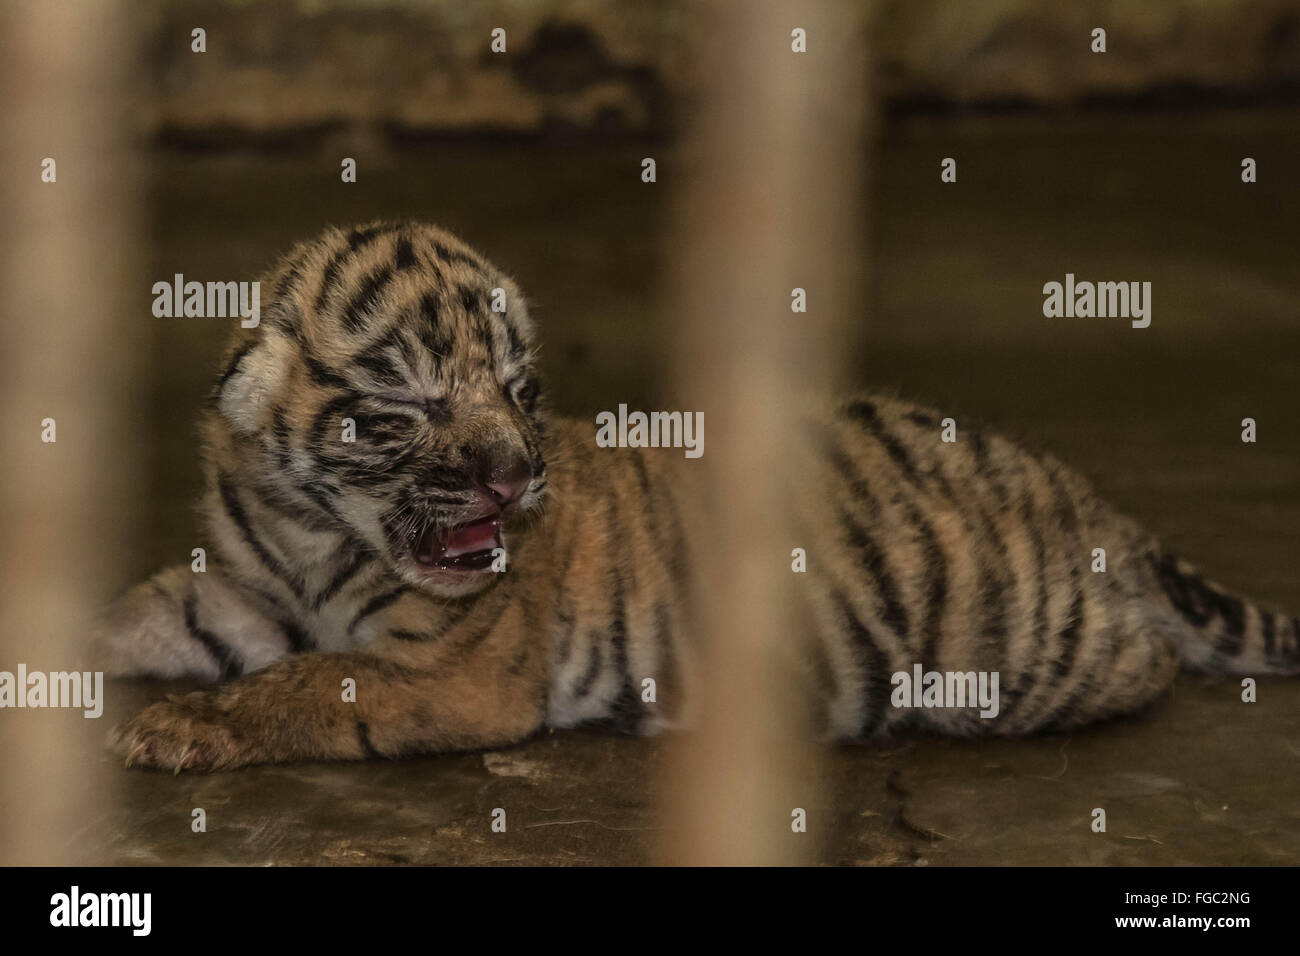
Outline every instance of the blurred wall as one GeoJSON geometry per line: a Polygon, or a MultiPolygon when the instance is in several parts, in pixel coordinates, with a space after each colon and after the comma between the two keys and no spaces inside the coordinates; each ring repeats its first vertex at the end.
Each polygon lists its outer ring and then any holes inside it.
{"type": "MultiPolygon", "coordinates": [[[[296,147],[341,136],[385,143],[486,131],[508,136],[666,134],[678,129],[680,108],[695,101],[701,89],[706,42],[693,12],[718,6],[681,0],[477,0],[470,4],[419,0],[152,0],[136,5],[144,72],[152,76],[159,96],[134,116],[140,136],[185,146],[232,142],[296,147]],[[505,29],[508,57],[489,52],[491,30],[505,29]],[[206,30],[206,54],[192,54],[188,38],[195,27],[206,30]]],[[[879,96],[886,105],[928,108],[1234,102],[1242,98],[1300,101],[1300,0],[1071,0],[884,0],[872,43],[879,96]],[[1089,49],[1093,27],[1107,29],[1108,52],[1100,57],[1089,49]]],[[[781,14],[791,27],[801,25],[797,6],[781,14]]]]}

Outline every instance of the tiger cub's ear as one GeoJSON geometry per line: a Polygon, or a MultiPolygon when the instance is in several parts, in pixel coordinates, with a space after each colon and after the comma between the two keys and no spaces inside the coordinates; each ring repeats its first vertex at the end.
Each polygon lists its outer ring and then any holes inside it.
{"type": "Polygon", "coordinates": [[[215,397],[218,410],[236,434],[245,435],[255,434],[270,423],[274,407],[291,360],[292,346],[277,336],[270,336],[233,353],[224,375],[217,386],[215,397]]]}

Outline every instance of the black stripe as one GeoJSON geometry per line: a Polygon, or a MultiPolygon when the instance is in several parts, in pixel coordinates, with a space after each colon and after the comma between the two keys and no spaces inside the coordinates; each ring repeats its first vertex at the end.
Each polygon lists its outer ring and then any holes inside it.
{"type": "Polygon", "coordinates": [[[495,371],[498,363],[496,338],[494,332],[495,323],[487,313],[478,313],[475,331],[477,339],[483,344],[485,350],[488,354],[490,367],[495,371]]]}
{"type": "Polygon", "coordinates": [[[484,263],[472,256],[462,252],[452,250],[442,243],[435,241],[432,246],[436,256],[445,263],[458,263],[470,266],[481,272],[484,271],[484,263]]]}
{"type": "Polygon", "coordinates": [[[675,718],[681,711],[683,703],[681,699],[683,688],[673,642],[671,622],[671,610],[667,602],[662,601],[655,604],[653,611],[654,640],[659,650],[659,660],[656,677],[656,707],[668,718],[675,718]]]}
{"type": "Polygon", "coordinates": [[[454,604],[449,602],[443,606],[450,608],[449,612],[437,622],[437,633],[428,633],[399,629],[390,630],[389,635],[401,640],[422,642],[440,639],[468,615],[478,602],[475,598],[471,597],[454,604]]]}
{"type": "MultiPolygon", "coordinates": [[[[219,567],[224,575],[233,582],[237,583],[242,590],[261,599],[268,610],[267,616],[274,618],[279,611],[289,613],[290,609],[286,608],[282,598],[263,588],[259,583],[251,581],[237,569],[233,567],[218,554],[214,554],[215,566],[219,567]]],[[[292,647],[292,643],[286,632],[286,640],[292,647]]]]}
{"type": "Polygon", "coordinates": [[[318,315],[322,312],[335,284],[340,276],[346,261],[354,257],[358,250],[369,244],[379,235],[396,228],[390,225],[381,225],[367,229],[352,229],[347,238],[348,248],[338,250],[328,261],[322,273],[322,280],[314,302],[314,310],[318,315]]]}
{"type": "MultiPolygon", "coordinates": [[[[306,504],[285,497],[286,489],[269,481],[263,480],[258,483],[256,491],[263,505],[284,519],[311,531],[318,532],[338,531],[343,526],[337,521],[323,520],[317,511],[312,509],[306,504]]],[[[288,462],[281,459],[280,466],[282,472],[288,470],[288,462]]]]}
{"type": "Polygon", "coordinates": [[[1081,634],[1084,626],[1084,595],[1079,583],[1078,569],[1072,569],[1071,575],[1073,591],[1071,604],[1058,635],[1058,648],[1057,655],[1053,663],[1053,675],[1049,683],[1049,687],[1057,685],[1071,670],[1077,651],[1081,634]]]}
{"type": "Polygon", "coordinates": [[[349,447],[341,442],[337,452],[324,447],[315,456],[314,463],[319,472],[346,484],[360,486],[373,497],[394,493],[403,480],[398,472],[423,454],[423,450],[414,443],[405,445],[393,441],[369,447],[370,455],[358,450],[350,453],[342,450],[349,447]],[[377,473],[382,469],[386,472],[382,475],[377,473]]]}
{"type": "Polygon", "coordinates": [[[572,650],[575,619],[574,603],[568,584],[570,580],[570,571],[576,556],[577,548],[571,545],[564,557],[559,576],[559,591],[556,602],[556,623],[559,629],[556,639],[559,643],[556,655],[556,671],[561,670],[568,660],[572,650]]]}
{"type": "Polygon", "coordinates": [[[314,311],[319,315],[323,311],[330,292],[338,278],[343,261],[350,257],[351,253],[346,250],[340,250],[333,255],[327,263],[322,273],[322,280],[313,304],[314,311]]]}
{"type": "Polygon", "coordinates": [[[370,441],[377,444],[399,442],[404,444],[409,443],[412,430],[418,422],[416,409],[412,408],[401,412],[359,412],[354,417],[360,434],[370,441]]]}
{"type": "Polygon", "coordinates": [[[412,364],[412,356],[397,326],[387,331],[384,335],[353,355],[348,364],[361,366],[372,372],[383,384],[404,384],[406,380],[388,353],[390,349],[396,349],[407,364],[412,364]]]}
{"type": "MultiPolygon", "coordinates": [[[[1056,648],[1052,659],[1047,659],[1046,638],[1038,658],[1051,666],[1047,674],[1042,676],[1035,674],[1035,682],[1024,690],[1029,699],[1038,701],[1028,717],[1022,718],[1028,730],[1041,725],[1041,720],[1034,724],[1034,719],[1051,693],[1071,670],[1084,625],[1084,596],[1081,588],[1078,566],[1070,563],[1071,603],[1059,627],[1054,631],[1056,648]]],[[[1052,491],[1053,507],[1057,521],[1068,537],[1067,554],[1078,555],[1082,546],[1077,532],[1078,522],[1072,499],[1050,461],[1039,462],[1052,491]]],[[[1019,710],[1022,702],[1013,697],[1004,709],[1019,710]]],[[[1044,636],[1051,628],[1050,621],[1045,623],[1044,636]]]]}
{"type": "Polygon", "coordinates": [[[302,626],[291,620],[278,622],[288,641],[293,653],[302,653],[316,649],[316,643],[302,626]]]}
{"type": "Polygon", "coordinates": [[[419,311],[421,322],[419,330],[420,341],[430,353],[439,358],[445,357],[451,351],[451,343],[442,327],[440,312],[441,304],[439,294],[431,291],[422,295],[419,301],[419,311]]]}
{"type": "Polygon", "coordinates": [[[356,723],[356,728],[359,742],[363,753],[367,759],[382,759],[382,755],[374,747],[370,738],[367,723],[357,718],[356,723]]]}
{"type": "Polygon", "coordinates": [[[1035,605],[1031,656],[1004,706],[1000,710],[1000,715],[1005,718],[1015,711],[1027,697],[1031,684],[1036,678],[1044,656],[1047,631],[1047,609],[1049,597],[1046,575],[1047,556],[1044,541],[1033,511],[1031,494],[1027,491],[1021,501],[1020,516],[1023,527],[1033,546],[1035,559],[1037,594],[1035,605]]]}
{"type": "Polygon", "coordinates": [[[449,602],[443,606],[450,609],[439,622],[438,626],[439,630],[438,636],[440,637],[446,634],[461,621],[467,617],[470,611],[478,605],[477,599],[472,597],[454,604],[449,602]]]}
{"type": "Polygon", "coordinates": [[[461,286],[457,293],[461,307],[467,316],[473,320],[473,333],[488,354],[494,368],[496,364],[496,339],[494,333],[494,322],[489,313],[482,308],[482,293],[477,289],[467,286],[461,286]]]}
{"type": "Polygon", "coordinates": [[[295,262],[284,271],[277,282],[275,290],[275,296],[278,301],[288,298],[293,291],[298,281],[301,277],[301,262],[295,262]]]}
{"type": "Polygon", "coordinates": [[[641,717],[641,702],[633,681],[628,640],[627,595],[635,589],[636,565],[628,561],[623,543],[627,540],[627,534],[621,524],[618,493],[612,489],[608,501],[607,524],[607,539],[609,547],[607,562],[610,585],[610,643],[614,666],[621,679],[619,690],[611,705],[611,715],[608,725],[617,732],[636,733],[641,717]]]}
{"type": "Polygon", "coordinates": [[[917,410],[913,410],[906,413],[904,417],[921,427],[932,428],[938,423],[931,415],[917,410]]]}
{"type": "MultiPolygon", "coordinates": [[[[320,446],[324,444],[323,434],[326,428],[334,423],[334,416],[354,405],[356,398],[350,394],[335,397],[326,402],[314,419],[308,433],[309,443],[313,446],[320,446]]],[[[341,443],[342,439],[341,430],[337,441],[341,443]]]]}
{"type": "Polygon", "coordinates": [[[366,618],[392,604],[410,589],[408,586],[402,585],[376,596],[364,605],[357,613],[349,624],[347,630],[349,636],[353,635],[358,625],[366,618]]]}
{"type": "Polygon", "coordinates": [[[302,599],[304,587],[299,577],[281,564],[263,545],[254,532],[229,476],[222,474],[218,480],[219,491],[226,514],[237,527],[245,543],[259,559],[264,567],[285,584],[297,598],[302,599]]]}
{"type": "Polygon", "coordinates": [[[555,638],[557,643],[555,654],[555,667],[557,671],[562,670],[567,663],[572,649],[572,640],[574,625],[574,613],[571,600],[568,596],[567,590],[562,589],[560,599],[557,606],[556,617],[557,632],[555,638]]]}
{"type": "Polygon", "coordinates": [[[656,499],[644,457],[640,450],[632,450],[631,457],[633,467],[640,489],[638,504],[644,517],[647,534],[661,556],[659,561],[671,574],[672,568],[671,557],[661,557],[677,546],[677,542],[661,540],[660,535],[662,531],[656,507],[656,499]]]}
{"type": "Polygon", "coordinates": [[[338,490],[319,482],[310,482],[300,486],[300,490],[315,504],[324,512],[332,518],[337,525],[347,527],[346,523],[334,507],[329,494],[338,495],[338,490]]]}
{"type": "Polygon", "coordinates": [[[417,267],[418,263],[409,238],[404,236],[397,241],[395,252],[395,270],[403,271],[417,267]]]}
{"type": "Polygon", "coordinates": [[[492,313],[497,316],[500,323],[506,330],[508,347],[507,356],[511,361],[521,361],[526,353],[526,346],[516,326],[506,314],[498,313],[492,313]]]}
{"type": "Polygon", "coordinates": [[[982,474],[987,470],[989,463],[987,446],[984,437],[978,430],[968,429],[970,436],[973,452],[975,469],[978,474],[982,474]]]}
{"type": "Polygon", "coordinates": [[[856,736],[869,737],[882,727],[889,703],[891,683],[887,657],[857,616],[845,594],[836,587],[830,596],[852,643],[859,668],[865,678],[866,687],[863,702],[863,721],[856,736]]]}
{"type": "Polygon", "coordinates": [[[353,228],[350,232],[348,238],[349,251],[354,252],[373,241],[379,235],[391,231],[394,227],[388,224],[380,224],[365,229],[353,228]]]}
{"type": "Polygon", "coordinates": [[[288,448],[291,443],[292,433],[284,409],[277,407],[273,413],[271,434],[273,441],[272,447],[283,450],[288,448]]]}
{"type": "Polygon", "coordinates": [[[873,438],[883,447],[899,468],[910,483],[919,487],[921,483],[921,477],[907,450],[895,435],[889,432],[880,418],[874,405],[866,400],[860,400],[851,403],[845,407],[845,413],[851,418],[864,424],[873,438]]]}
{"type": "Polygon", "coordinates": [[[313,601],[313,608],[318,609],[336,595],[340,589],[363,567],[369,563],[369,557],[366,551],[353,543],[348,546],[352,553],[350,559],[342,565],[322,591],[316,595],[313,601]]]}
{"type": "Polygon", "coordinates": [[[1242,601],[1207,584],[1195,573],[1184,573],[1179,570],[1176,559],[1169,555],[1153,556],[1151,558],[1158,581],[1173,607],[1196,627],[1201,628],[1217,617],[1223,622],[1214,650],[1218,653],[1234,657],[1241,652],[1244,643],[1245,609],[1242,601]]]}
{"type": "Polygon", "coordinates": [[[931,525],[924,518],[917,507],[909,505],[907,519],[916,527],[921,538],[925,573],[924,589],[926,604],[921,661],[927,666],[937,666],[938,648],[948,591],[948,573],[946,556],[931,525]]]}
{"type": "MultiPolygon", "coordinates": [[[[975,563],[979,578],[978,601],[981,618],[979,659],[982,670],[1000,671],[1006,655],[1009,632],[1007,594],[1013,588],[1015,571],[1010,560],[1006,544],[998,530],[996,521],[981,504],[988,496],[973,492],[964,496],[959,505],[965,522],[969,510],[981,528],[971,536],[975,546],[975,563]],[[972,501],[973,507],[967,510],[966,503],[972,501]]],[[[939,483],[956,502],[946,476],[939,475],[939,483]]],[[[998,499],[1005,506],[1006,490],[998,488],[998,499]]]]}
{"type": "Polygon", "coordinates": [[[1060,475],[1053,468],[1052,463],[1044,463],[1044,470],[1053,490],[1054,502],[1054,507],[1058,521],[1068,533],[1073,534],[1077,531],[1079,523],[1078,516],[1074,506],[1073,498],[1065,487],[1060,475]]]}
{"type": "Polygon", "coordinates": [[[631,457],[634,470],[641,490],[642,500],[649,508],[653,503],[653,498],[649,476],[647,471],[643,454],[638,450],[633,450],[631,457]]]}
{"type": "Polygon", "coordinates": [[[463,652],[476,648],[491,636],[491,632],[495,631],[502,618],[506,617],[506,612],[510,607],[510,601],[503,600],[494,615],[463,640],[456,641],[456,650],[463,652]]]}
{"type": "Polygon", "coordinates": [[[506,575],[506,580],[497,585],[492,592],[497,602],[495,610],[490,618],[483,622],[467,636],[457,640],[455,647],[457,652],[463,655],[471,651],[490,636],[513,604],[512,598],[514,582],[518,580],[517,576],[506,575]]]}
{"type": "MultiPolygon", "coordinates": [[[[621,677],[621,687],[611,706],[610,726],[620,732],[633,733],[638,729],[640,718],[640,698],[635,689],[630,671],[625,595],[627,583],[619,567],[611,566],[610,573],[611,603],[609,633],[614,668],[621,677]]],[[[617,542],[620,536],[614,535],[611,540],[617,542]]]]}
{"type": "MultiPolygon", "coordinates": [[[[1071,604],[1058,632],[1057,655],[1052,662],[1052,671],[1047,681],[1039,684],[1040,695],[1043,703],[1047,702],[1049,693],[1059,686],[1072,670],[1085,624],[1084,595],[1079,583],[1079,571],[1072,566],[1071,575],[1073,594],[1071,604]]],[[[1083,691],[1089,687],[1088,682],[1082,681],[1073,693],[1069,694],[1049,712],[1048,716],[1028,725],[1026,729],[1048,729],[1054,721],[1059,722],[1083,691]]],[[[1036,710],[1041,710],[1041,703],[1036,710]]]]}
{"type": "Polygon", "coordinates": [[[977,505],[981,497],[974,493],[956,494],[946,475],[937,469],[930,475],[939,495],[954,504],[974,549],[973,559],[978,578],[977,592],[980,627],[979,631],[981,666],[983,670],[998,670],[1005,653],[1008,630],[1005,595],[1010,586],[1008,556],[1006,546],[989,514],[977,505]],[[990,561],[987,553],[991,547],[995,557],[990,561]],[[973,500],[976,504],[972,512],[969,505],[973,500]],[[981,526],[975,527],[972,518],[981,526]]]}
{"type": "Polygon", "coordinates": [[[1219,634],[1214,647],[1215,652],[1230,657],[1240,656],[1244,646],[1245,606],[1241,600],[1226,594],[1218,594],[1223,622],[1223,628],[1219,634]]]}
{"type": "Polygon", "coordinates": [[[309,376],[314,383],[323,387],[347,389],[351,386],[340,374],[324,365],[320,360],[304,351],[303,358],[309,372],[309,376]]]}
{"type": "Polygon", "coordinates": [[[881,506],[865,477],[859,473],[831,427],[822,427],[820,438],[822,451],[838,475],[848,486],[850,497],[858,500],[866,507],[869,519],[874,522],[880,518],[881,506]]]}
{"type": "Polygon", "coordinates": [[[860,566],[867,571],[873,581],[882,606],[880,620],[905,643],[909,633],[909,617],[906,608],[900,599],[896,583],[887,565],[884,551],[863,527],[856,523],[847,510],[840,509],[840,517],[849,545],[857,551],[860,566]]]}
{"type": "Polygon", "coordinates": [[[249,352],[256,346],[257,342],[249,342],[238,348],[222,373],[213,389],[212,394],[214,398],[219,397],[228,381],[237,372],[240,365],[249,352]]]}
{"type": "Polygon", "coordinates": [[[577,685],[573,688],[573,694],[576,699],[586,698],[600,673],[603,660],[603,656],[600,644],[600,635],[594,631],[589,633],[590,651],[587,668],[577,685]]]}
{"type": "Polygon", "coordinates": [[[1096,635],[1094,640],[1106,639],[1106,646],[1097,656],[1102,669],[1088,674],[1086,679],[1077,682],[1074,689],[1041,721],[1038,729],[1045,731],[1062,730],[1076,725],[1081,721],[1074,719],[1078,702],[1087,695],[1095,694],[1097,687],[1111,688],[1115,685],[1111,678],[1118,664],[1120,648],[1130,636],[1114,625],[1106,626],[1103,634],[1096,635]]]}
{"type": "Polygon", "coordinates": [[[381,385],[388,386],[401,386],[406,384],[406,377],[383,351],[375,352],[368,350],[353,358],[353,363],[368,372],[374,380],[381,385]]]}
{"type": "Polygon", "coordinates": [[[985,526],[985,536],[978,542],[992,546],[993,556],[977,554],[976,561],[979,572],[978,598],[981,616],[982,670],[1000,670],[1006,653],[1009,632],[1008,621],[1007,594],[1013,583],[1008,579],[1009,565],[1006,547],[993,522],[982,509],[977,509],[977,515],[985,526]]]}
{"type": "Polygon", "coordinates": [[[1009,490],[1000,478],[1002,470],[989,456],[989,443],[981,433],[972,429],[970,433],[974,450],[974,459],[975,473],[984,480],[993,493],[993,497],[1002,508],[1010,508],[1011,502],[1009,490]]]}
{"type": "Polygon", "coordinates": [[[244,665],[241,657],[218,636],[200,626],[197,617],[197,597],[191,594],[184,602],[183,607],[185,624],[190,635],[202,644],[218,665],[223,679],[231,679],[239,676],[243,673],[244,665]]]}
{"type": "Polygon", "coordinates": [[[507,675],[516,676],[521,673],[528,662],[532,652],[532,648],[527,644],[523,644],[516,652],[506,670],[507,675]]]}
{"type": "Polygon", "coordinates": [[[386,266],[365,279],[356,295],[350,300],[345,309],[343,318],[345,329],[356,334],[364,329],[370,312],[392,275],[391,267],[386,266]]]}
{"type": "Polygon", "coordinates": [[[301,325],[302,317],[299,308],[290,300],[277,300],[272,303],[267,313],[270,327],[281,334],[301,341],[303,336],[301,325]]]}

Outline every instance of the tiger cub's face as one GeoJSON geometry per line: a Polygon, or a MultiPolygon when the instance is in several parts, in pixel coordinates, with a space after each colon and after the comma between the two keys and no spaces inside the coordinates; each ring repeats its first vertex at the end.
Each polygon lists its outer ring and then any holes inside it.
{"type": "Polygon", "coordinates": [[[314,526],[344,529],[382,556],[409,583],[447,597],[471,593],[491,584],[493,560],[504,546],[503,525],[539,506],[546,484],[538,385],[531,354],[532,327],[523,297],[512,281],[450,234],[420,223],[376,223],[346,231],[331,228],[314,241],[297,246],[263,287],[264,315],[258,328],[241,332],[217,390],[216,447],[225,440],[265,502],[314,526]]]}

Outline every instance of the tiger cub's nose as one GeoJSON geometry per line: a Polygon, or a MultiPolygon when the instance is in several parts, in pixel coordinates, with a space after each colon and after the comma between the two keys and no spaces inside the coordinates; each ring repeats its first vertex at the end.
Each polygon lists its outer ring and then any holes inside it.
{"type": "Polygon", "coordinates": [[[482,469],[480,481],[493,497],[496,504],[503,509],[521,498],[527,490],[533,478],[533,472],[528,461],[520,457],[511,456],[506,458],[494,458],[482,469]]]}

